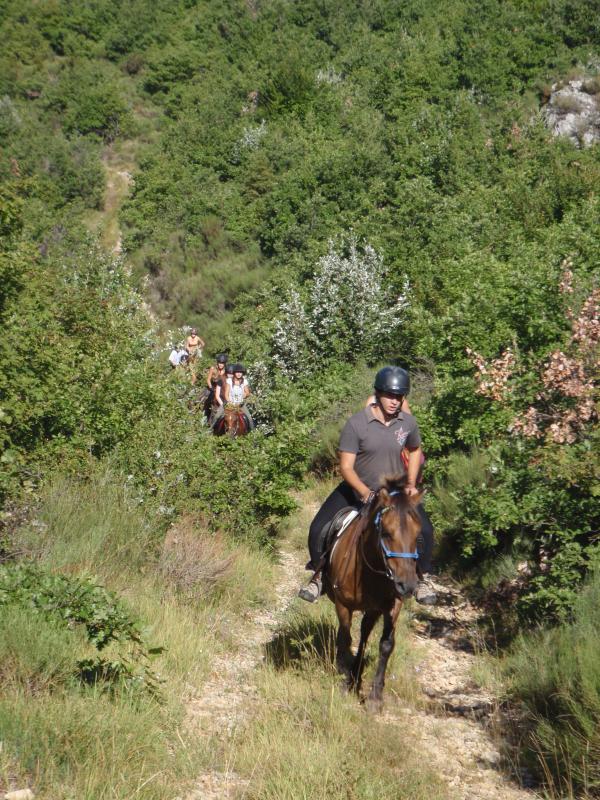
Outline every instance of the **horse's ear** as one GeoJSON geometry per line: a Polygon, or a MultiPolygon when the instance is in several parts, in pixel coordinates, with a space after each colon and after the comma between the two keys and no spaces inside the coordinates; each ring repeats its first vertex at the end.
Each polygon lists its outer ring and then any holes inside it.
{"type": "Polygon", "coordinates": [[[415,494],[409,495],[409,501],[411,505],[416,506],[421,502],[423,498],[426,493],[426,490],[420,490],[415,494]]]}
{"type": "Polygon", "coordinates": [[[378,495],[379,505],[384,506],[391,504],[391,498],[387,489],[382,487],[379,491],[378,495]]]}

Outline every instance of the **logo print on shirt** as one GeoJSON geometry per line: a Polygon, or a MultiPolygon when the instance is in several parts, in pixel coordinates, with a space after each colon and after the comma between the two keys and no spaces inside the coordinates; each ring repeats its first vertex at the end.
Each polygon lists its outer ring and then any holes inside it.
{"type": "Polygon", "coordinates": [[[403,427],[401,427],[395,431],[395,435],[397,440],[400,447],[403,448],[406,442],[409,435],[409,431],[404,431],[403,427]]]}

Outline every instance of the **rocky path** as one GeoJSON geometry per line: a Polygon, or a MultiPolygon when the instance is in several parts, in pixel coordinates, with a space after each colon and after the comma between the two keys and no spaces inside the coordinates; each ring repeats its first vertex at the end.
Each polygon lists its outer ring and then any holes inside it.
{"type": "Polygon", "coordinates": [[[392,707],[385,713],[388,723],[406,726],[408,716],[413,723],[418,746],[448,785],[450,797],[460,800],[533,800],[538,796],[510,778],[497,737],[500,713],[496,698],[477,685],[473,678],[479,634],[477,627],[479,612],[462,595],[460,589],[449,580],[437,579],[438,605],[428,608],[418,607],[412,624],[420,658],[416,668],[417,679],[428,701],[422,709],[392,707]]]}
{"type": "MultiPolygon", "coordinates": [[[[279,554],[279,576],[276,589],[276,599],[272,609],[258,609],[249,612],[242,629],[232,631],[234,654],[214,658],[210,679],[203,685],[202,692],[189,702],[187,723],[201,736],[209,738],[214,742],[227,741],[252,713],[253,704],[257,699],[255,686],[252,681],[252,672],[263,662],[265,645],[272,639],[298,589],[300,569],[295,555],[283,548],[279,554]]],[[[185,800],[224,800],[242,795],[247,782],[231,770],[226,773],[211,771],[199,776],[193,789],[187,796],[185,800]]]]}
{"type": "MultiPolygon", "coordinates": [[[[415,641],[419,654],[415,672],[425,701],[411,708],[389,697],[383,717],[387,724],[400,727],[405,737],[407,727],[413,730],[412,739],[447,784],[449,800],[535,800],[536,795],[509,778],[494,734],[498,711],[494,697],[479,688],[472,677],[476,657],[474,644],[477,640],[477,610],[462,597],[460,589],[449,581],[440,579],[436,585],[440,602],[435,608],[417,609],[413,622],[415,641]]],[[[215,657],[211,676],[198,695],[189,703],[188,722],[200,736],[209,737],[212,745],[237,735],[252,713],[253,703],[258,701],[252,675],[263,661],[265,648],[284,619],[285,613],[295,596],[302,571],[299,555],[283,547],[279,560],[279,576],[275,606],[271,611],[258,610],[249,612],[242,632],[231,631],[237,656],[215,657]]],[[[185,800],[212,800],[243,797],[248,782],[232,771],[203,773],[185,800]]]]}
{"type": "Polygon", "coordinates": [[[112,253],[119,255],[122,251],[122,235],[118,220],[118,213],[130,189],[132,178],[129,168],[125,168],[121,158],[112,147],[107,147],[102,159],[106,174],[106,181],[104,201],[104,211],[105,225],[103,236],[105,243],[112,253]]]}

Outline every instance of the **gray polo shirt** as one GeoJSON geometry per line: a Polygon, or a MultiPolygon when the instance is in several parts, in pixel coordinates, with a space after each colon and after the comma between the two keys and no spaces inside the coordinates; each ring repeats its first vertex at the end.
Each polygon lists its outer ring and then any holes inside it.
{"type": "Polygon", "coordinates": [[[387,427],[373,415],[373,410],[369,407],[352,416],[347,422],[341,434],[338,450],[356,454],[356,458],[354,468],[360,479],[372,490],[377,490],[382,484],[385,477],[403,475],[406,471],[401,456],[402,450],[406,447],[412,451],[421,445],[421,437],[415,416],[401,411],[387,427]]]}

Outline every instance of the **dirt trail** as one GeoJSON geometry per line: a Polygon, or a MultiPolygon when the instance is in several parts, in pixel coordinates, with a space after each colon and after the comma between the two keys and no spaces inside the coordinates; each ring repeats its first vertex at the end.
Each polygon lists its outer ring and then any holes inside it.
{"type": "MultiPolygon", "coordinates": [[[[200,735],[217,741],[227,741],[251,714],[253,702],[257,700],[256,689],[252,682],[252,672],[264,661],[264,649],[283,620],[286,610],[297,593],[299,566],[296,555],[286,549],[285,544],[279,553],[279,574],[277,582],[275,603],[271,609],[259,609],[249,612],[243,626],[232,632],[235,655],[214,658],[210,679],[202,686],[202,692],[189,702],[187,714],[187,724],[200,735]]],[[[212,771],[199,776],[193,789],[187,796],[185,800],[224,800],[238,796],[248,782],[231,771],[225,773],[212,771]]]]}
{"type": "Polygon", "coordinates": [[[129,191],[132,181],[131,168],[127,162],[129,168],[125,168],[122,156],[116,153],[113,147],[107,147],[102,159],[106,174],[106,184],[104,202],[104,209],[105,225],[103,233],[103,238],[106,245],[114,254],[120,254],[122,250],[122,235],[118,220],[118,214],[122,204],[129,191]]]}
{"type": "Polygon", "coordinates": [[[102,208],[88,213],[86,217],[86,224],[91,231],[99,234],[102,243],[108,252],[118,255],[122,253],[122,235],[119,224],[119,213],[123,203],[130,191],[133,181],[132,172],[135,165],[135,150],[136,144],[134,140],[123,143],[106,145],[102,157],[102,162],[105,172],[105,187],[102,208]]]}
{"type": "Polygon", "coordinates": [[[435,583],[439,604],[430,608],[418,607],[413,624],[420,660],[416,667],[418,682],[429,701],[424,709],[400,708],[388,705],[384,718],[391,724],[406,726],[408,716],[416,729],[415,735],[420,750],[426,752],[431,764],[449,786],[451,796],[460,800],[533,800],[539,795],[523,787],[508,776],[495,732],[498,728],[500,710],[494,696],[478,687],[473,678],[478,637],[477,623],[480,613],[462,595],[460,589],[449,580],[440,578],[435,583]]]}
{"type": "MultiPolygon", "coordinates": [[[[389,697],[382,718],[387,724],[402,727],[402,736],[406,735],[407,726],[413,730],[413,741],[447,784],[449,800],[534,800],[536,794],[519,786],[502,769],[502,758],[493,734],[496,706],[494,698],[477,687],[472,678],[472,670],[476,659],[473,644],[476,639],[477,611],[462,596],[459,589],[441,578],[436,584],[440,603],[436,607],[418,608],[413,623],[414,635],[421,659],[415,669],[426,700],[423,709],[404,706],[389,697]]],[[[211,677],[188,706],[188,723],[201,735],[224,742],[240,729],[252,713],[253,702],[258,700],[252,674],[263,663],[265,645],[271,640],[296,594],[302,567],[299,556],[283,541],[275,607],[270,611],[259,610],[249,613],[242,632],[231,632],[239,655],[214,659],[211,677]]],[[[243,796],[248,781],[233,773],[208,772],[199,776],[187,800],[222,800],[243,796]]]]}

